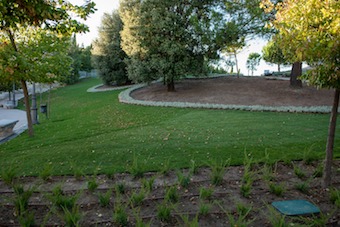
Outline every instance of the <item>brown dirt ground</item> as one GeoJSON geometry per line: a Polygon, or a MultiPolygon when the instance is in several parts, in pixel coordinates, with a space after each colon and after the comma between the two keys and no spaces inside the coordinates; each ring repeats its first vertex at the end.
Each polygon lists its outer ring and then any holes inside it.
{"type": "MultiPolygon", "coordinates": [[[[200,168],[190,176],[190,182],[186,188],[179,185],[178,172],[172,170],[166,174],[154,173],[145,173],[143,178],[134,178],[129,174],[123,173],[112,176],[100,175],[96,177],[98,188],[91,192],[87,187],[87,182],[93,178],[87,177],[76,178],[72,176],[52,177],[46,181],[36,177],[24,177],[16,180],[27,189],[35,188],[28,204],[28,211],[34,213],[35,224],[41,226],[65,226],[65,216],[62,210],[51,203],[52,190],[58,186],[62,187],[64,198],[78,195],[77,204],[81,218],[79,222],[80,226],[120,226],[114,220],[113,215],[117,207],[123,207],[128,217],[128,222],[126,226],[136,226],[136,216],[140,220],[153,226],[187,226],[183,220],[183,216],[188,216],[191,221],[198,214],[198,226],[231,226],[230,216],[237,220],[241,216],[237,208],[240,205],[246,208],[251,208],[250,212],[244,219],[248,224],[239,226],[283,226],[275,225],[271,219],[278,221],[282,216],[272,210],[271,202],[275,201],[304,199],[316,204],[323,213],[319,216],[306,216],[304,221],[291,217],[286,217],[286,223],[294,222],[296,226],[301,226],[303,222],[308,226],[340,226],[340,210],[331,202],[329,190],[321,187],[321,177],[315,177],[315,173],[320,163],[314,160],[311,164],[307,164],[302,161],[290,163],[278,163],[271,165],[267,165],[269,171],[265,171],[265,166],[256,164],[251,167],[252,181],[249,197],[244,197],[241,192],[242,181],[245,171],[243,166],[226,167],[222,182],[218,185],[212,185],[212,170],[208,168],[200,168]],[[166,191],[170,187],[175,187],[178,193],[178,202],[171,205],[168,201],[166,206],[171,208],[170,219],[164,222],[158,218],[157,210],[160,205],[164,204],[166,191]],[[143,179],[149,180],[154,179],[152,190],[145,193],[145,197],[140,204],[132,205],[131,196],[143,190],[143,179]],[[99,195],[104,195],[108,190],[112,191],[109,204],[106,208],[99,205],[99,195]],[[269,187],[270,183],[281,186],[284,190],[283,194],[279,196],[271,192],[269,187]],[[210,198],[200,197],[201,188],[213,190],[210,198]],[[118,184],[125,185],[125,194],[119,196],[115,189],[118,184]],[[308,185],[307,192],[302,192],[295,187],[304,182],[308,185]],[[298,166],[305,175],[299,178],[294,172],[294,167],[298,166]],[[324,218],[325,221],[317,225],[311,225],[319,217],[324,218]],[[208,209],[206,214],[200,214],[200,210],[205,205],[208,209]],[[266,177],[271,173],[271,179],[266,177]]],[[[0,181],[0,226],[19,226],[18,217],[14,204],[16,197],[13,188],[0,181]]],[[[340,188],[340,160],[334,162],[333,184],[334,188],[340,188]]],[[[189,169],[182,170],[183,175],[189,175],[189,169]]]]}
{"type": "Polygon", "coordinates": [[[305,85],[300,89],[294,89],[289,86],[289,80],[276,80],[263,77],[242,77],[238,78],[229,76],[230,77],[223,77],[207,79],[188,79],[175,83],[176,92],[167,92],[166,87],[161,83],[156,83],[141,89],[134,91],[131,96],[136,99],[141,100],[164,101],[172,101],[195,102],[204,103],[225,104],[248,105],[283,106],[331,106],[333,93],[332,90],[324,89],[318,90],[315,88],[305,85]]]}
{"type": "MultiPolygon", "coordinates": [[[[121,206],[126,211],[128,218],[127,226],[136,226],[137,218],[153,226],[190,226],[182,220],[187,215],[191,221],[199,213],[197,221],[200,226],[231,226],[231,219],[240,220],[240,213],[237,208],[240,204],[244,207],[252,209],[244,219],[249,224],[243,225],[239,222],[237,226],[283,226],[274,224],[272,220],[278,221],[282,216],[272,211],[270,204],[274,201],[286,200],[305,199],[318,206],[323,214],[315,217],[306,216],[304,220],[297,220],[292,217],[285,217],[286,223],[294,222],[296,227],[305,223],[307,227],[315,225],[317,218],[326,220],[314,226],[340,226],[340,210],[331,202],[329,189],[322,189],[321,184],[321,178],[315,175],[320,164],[319,160],[308,164],[303,161],[297,161],[292,163],[278,163],[271,165],[267,168],[263,165],[253,165],[250,172],[253,180],[248,197],[244,197],[241,192],[242,181],[245,171],[243,166],[227,167],[224,173],[222,182],[218,185],[212,185],[211,180],[212,170],[207,167],[198,169],[196,173],[190,175],[190,181],[186,189],[179,185],[178,172],[171,170],[168,174],[152,173],[145,173],[143,179],[133,178],[131,174],[123,173],[112,176],[98,175],[95,179],[99,186],[92,193],[87,187],[90,176],[78,179],[72,176],[50,177],[46,182],[37,177],[22,177],[15,181],[24,186],[25,190],[33,187],[34,191],[28,202],[28,211],[34,213],[35,224],[46,226],[66,226],[64,211],[52,204],[50,195],[55,187],[61,186],[64,197],[78,196],[77,203],[78,211],[81,215],[79,226],[120,226],[114,220],[113,215],[116,209],[121,206]],[[179,196],[177,203],[165,205],[171,209],[169,221],[163,221],[158,218],[157,210],[160,205],[164,204],[166,191],[170,187],[176,188],[179,196]],[[145,193],[145,197],[139,205],[131,205],[131,196],[143,190],[143,180],[153,178],[154,182],[152,190],[145,193]],[[99,196],[112,189],[109,206],[101,207],[99,203],[99,196]],[[270,190],[269,183],[280,186],[285,190],[281,196],[273,194],[270,190]],[[212,194],[210,198],[200,198],[200,192],[201,188],[212,189],[212,194]],[[124,195],[120,195],[115,190],[115,186],[120,184],[125,185],[126,191],[124,195]],[[299,178],[294,172],[294,167],[298,166],[305,175],[299,178]],[[306,185],[308,189],[304,192],[297,189],[297,185],[306,185]],[[199,214],[203,206],[209,207],[206,214],[199,214]],[[270,174],[272,179],[267,179],[270,174]]],[[[318,91],[312,88],[294,89],[289,88],[288,81],[268,80],[261,78],[237,78],[228,77],[204,80],[185,80],[176,84],[177,92],[167,93],[161,84],[154,84],[146,88],[136,91],[133,95],[137,99],[167,101],[190,101],[194,102],[251,105],[299,105],[306,106],[331,105],[331,92],[326,90],[318,91]]],[[[15,208],[15,201],[18,197],[14,192],[13,188],[0,181],[0,226],[19,226],[19,218],[15,208]]],[[[335,160],[333,171],[333,187],[340,190],[340,160],[335,160]]],[[[186,169],[181,171],[186,176],[190,171],[186,169]]]]}

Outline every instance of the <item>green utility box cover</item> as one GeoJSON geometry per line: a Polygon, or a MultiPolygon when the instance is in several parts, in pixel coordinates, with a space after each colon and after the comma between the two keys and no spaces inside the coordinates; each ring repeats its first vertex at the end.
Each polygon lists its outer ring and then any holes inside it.
{"type": "Polygon", "coordinates": [[[288,200],[286,201],[277,201],[272,203],[272,207],[273,206],[280,212],[285,215],[291,216],[304,215],[315,214],[320,213],[320,209],[318,207],[311,203],[305,200],[288,200]]]}

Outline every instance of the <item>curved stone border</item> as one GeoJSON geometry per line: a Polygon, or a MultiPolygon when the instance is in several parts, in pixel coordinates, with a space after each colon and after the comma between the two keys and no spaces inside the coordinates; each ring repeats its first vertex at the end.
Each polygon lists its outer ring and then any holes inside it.
{"type": "Polygon", "coordinates": [[[153,101],[149,101],[137,100],[131,97],[131,93],[136,90],[140,89],[148,85],[146,84],[140,84],[132,87],[123,91],[119,95],[119,101],[122,103],[139,105],[152,106],[166,107],[189,108],[200,108],[213,109],[234,110],[257,111],[283,112],[308,113],[330,113],[332,107],[328,106],[315,106],[307,107],[285,106],[273,106],[253,105],[249,106],[245,105],[236,105],[216,104],[202,103],[180,102],[169,102],[153,101]]]}
{"type": "Polygon", "coordinates": [[[104,85],[105,84],[100,84],[95,86],[94,86],[88,89],[87,92],[94,92],[92,93],[99,92],[104,92],[108,91],[119,90],[129,88],[133,86],[135,85],[132,85],[121,86],[106,88],[102,89],[98,89],[98,87],[100,87],[104,85]]]}

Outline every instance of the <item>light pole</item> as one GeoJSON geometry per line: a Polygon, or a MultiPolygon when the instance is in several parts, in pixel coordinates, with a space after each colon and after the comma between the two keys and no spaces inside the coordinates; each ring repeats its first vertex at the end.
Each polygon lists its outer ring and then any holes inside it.
{"type": "Polygon", "coordinates": [[[15,93],[15,88],[16,90],[15,86],[15,82],[13,82],[13,84],[12,89],[13,87],[12,91],[13,89],[12,93],[13,99],[12,100],[14,109],[16,106],[15,93]]]}
{"type": "Polygon", "coordinates": [[[35,83],[33,83],[32,92],[32,103],[31,112],[32,120],[32,124],[39,124],[38,120],[37,111],[36,97],[35,88],[35,83]]]}

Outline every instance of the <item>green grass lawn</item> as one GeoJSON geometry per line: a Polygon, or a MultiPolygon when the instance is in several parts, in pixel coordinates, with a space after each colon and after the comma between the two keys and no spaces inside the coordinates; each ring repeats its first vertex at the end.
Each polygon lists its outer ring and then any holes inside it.
{"type": "MultiPolygon", "coordinates": [[[[167,162],[173,168],[188,167],[193,159],[198,165],[206,165],[212,161],[230,158],[233,165],[242,164],[245,151],[253,156],[255,160],[264,160],[266,152],[272,161],[281,160],[302,159],[306,152],[311,152],[320,158],[324,157],[329,117],[329,114],[306,114],[215,110],[149,107],[120,104],[118,100],[119,91],[114,91],[95,93],[86,93],[88,88],[101,82],[97,79],[86,79],[75,85],[61,88],[51,93],[51,115],[49,119],[45,119],[44,115],[40,116],[40,124],[34,127],[35,137],[30,139],[26,133],[11,141],[0,146],[0,164],[4,170],[11,166],[17,168],[19,175],[38,175],[48,165],[52,166],[53,175],[73,174],[75,168],[80,168],[86,173],[109,173],[126,171],[134,159],[138,161],[139,168],[150,171],[160,170],[167,162]]],[[[336,133],[335,156],[340,158],[340,148],[339,133],[336,133]]]]}

